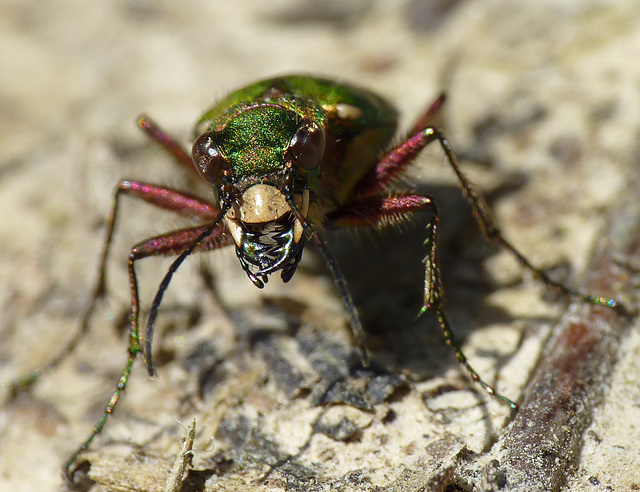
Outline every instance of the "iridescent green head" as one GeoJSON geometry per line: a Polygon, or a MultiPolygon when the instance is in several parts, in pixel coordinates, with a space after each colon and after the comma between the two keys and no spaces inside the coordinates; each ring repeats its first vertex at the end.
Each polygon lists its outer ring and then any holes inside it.
{"type": "Polygon", "coordinates": [[[207,130],[197,138],[192,150],[194,164],[201,176],[215,187],[221,210],[225,211],[224,222],[235,243],[237,255],[244,270],[255,285],[262,288],[268,275],[282,269],[281,277],[285,282],[291,279],[301,258],[304,244],[304,229],[301,219],[307,218],[310,198],[309,187],[310,177],[317,179],[320,163],[324,154],[326,138],[322,120],[308,117],[309,112],[273,103],[262,102],[250,105],[241,104],[210,121],[207,130]]]}

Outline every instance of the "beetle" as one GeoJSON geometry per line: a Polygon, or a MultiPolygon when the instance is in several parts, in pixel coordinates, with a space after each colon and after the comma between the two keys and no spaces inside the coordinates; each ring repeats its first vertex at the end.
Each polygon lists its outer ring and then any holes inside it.
{"type": "Polygon", "coordinates": [[[106,266],[122,195],[131,197],[196,220],[200,224],[163,234],[136,244],[129,253],[128,268],[131,293],[128,358],[114,394],[90,436],[67,461],[63,471],[72,480],[74,464],[105,424],[126,386],[135,359],[141,354],[151,377],[155,372],[152,355],[153,328],[162,298],[176,270],[190,254],[234,246],[241,267],[255,287],[262,288],[272,274],[279,273],[283,283],[292,279],[308,241],[317,245],[340,292],[363,365],[368,363],[364,332],[345,279],[321,235],[323,227],[349,227],[383,225],[416,212],[428,211],[432,217],[427,230],[423,302],[418,317],[429,311],[435,313],[447,344],[452,347],[458,360],[475,382],[515,410],[516,404],[490,387],[470,365],[454,336],[443,309],[444,296],[438,260],[439,210],[432,196],[395,190],[396,181],[427,145],[438,142],[458,180],[485,238],[506,248],[526,268],[548,286],[589,303],[620,309],[620,304],[612,299],[584,294],[556,282],[531,264],[500,232],[485,200],[463,173],[450,144],[441,131],[429,124],[445,102],[444,94],[427,107],[403,141],[396,145],[390,144],[397,130],[398,112],[385,99],[365,89],[345,83],[304,75],[288,75],[260,81],[231,93],[205,112],[196,125],[191,155],[149,118],[141,117],[138,125],[190,172],[199,174],[211,187],[214,198],[209,201],[189,193],[140,181],[122,180],[116,189],[99,268],[99,278],[77,336],[70,342],[69,351],[87,329],[96,302],[105,294],[106,266]],[[176,255],[154,298],[143,338],[139,326],[140,307],[135,263],[141,259],[161,255],[176,255]]]}

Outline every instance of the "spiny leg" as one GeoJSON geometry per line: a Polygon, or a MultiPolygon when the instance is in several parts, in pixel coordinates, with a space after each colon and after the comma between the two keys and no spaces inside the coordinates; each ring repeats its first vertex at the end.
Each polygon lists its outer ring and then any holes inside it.
{"type": "Polygon", "coordinates": [[[118,215],[118,208],[121,194],[145,201],[159,208],[179,214],[191,219],[207,223],[212,221],[217,215],[219,211],[216,207],[201,199],[172,189],[135,181],[123,180],[118,185],[114,194],[112,210],[107,222],[107,229],[100,259],[98,279],[93,290],[89,303],[82,316],[79,328],[73,336],[54,358],[49,361],[42,367],[38,368],[29,374],[10,382],[10,390],[14,394],[20,389],[31,385],[37,381],[43,373],[51,371],[56,367],[72,352],[88,330],[90,321],[96,305],[106,292],[106,266],[118,215]]]}
{"type": "MultiPolygon", "coordinates": [[[[133,363],[135,358],[130,347],[130,353],[127,362],[116,387],[116,389],[105,409],[103,414],[95,425],[91,434],[77,449],[68,459],[65,463],[63,469],[63,475],[66,481],[72,485],[74,482],[74,475],[77,468],[72,468],[72,466],[77,460],[81,453],[86,450],[95,437],[99,434],[106,423],[108,417],[113,411],[122,393],[126,387],[133,363]]],[[[138,348],[136,353],[140,352],[138,348]]]]}
{"type": "Polygon", "coordinates": [[[353,201],[328,216],[328,225],[336,227],[354,227],[366,225],[388,225],[399,218],[403,218],[411,213],[424,210],[432,212],[432,219],[428,227],[429,235],[425,243],[429,245],[429,252],[424,260],[425,264],[424,307],[438,306],[443,300],[443,295],[437,256],[437,238],[439,223],[439,214],[437,205],[431,197],[420,195],[402,195],[389,197],[369,197],[353,201]]]}
{"type": "Polygon", "coordinates": [[[438,304],[432,308],[436,314],[445,339],[445,343],[453,349],[457,359],[458,363],[464,367],[472,378],[474,382],[478,383],[487,393],[507,404],[513,410],[517,410],[517,404],[503,395],[495,391],[493,387],[484,382],[480,376],[469,363],[454,335],[451,329],[441,304],[438,304]]]}
{"type": "Polygon", "coordinates": [[[379,162],[377,166],[364,176],[355,188],[353,200],[368,197],[375,196],[384,192],[426,146],[435,141],[439,142],[451,167],[455,173],[466,197],[472,207],[474,215],[486,240],[499,243],[514,255],[520,264],[529,270],[546,285],[567,295],[595,305],[607,306],[622,314],[626,313],[625,307],[617,301],[606,297],[589,295],[577,291],[549,278],[547,274],[532,265],[514,246],[503,237],[491,213],[488,205],[462,171],[449,142],[439,130],[430,127],[423,129],[412,135],[408,139],[386,153],[379,162]]]}
{"type": "MultiPolygon", "coordinates": [[[[232,243],[231,238],[219,222],[223,214],[219,213],[214,221],[206,226],[179,230],[147,240],[133,247],[129,256],[128,266],[131,294],[131,302],[129,318],[129,342],[127,362],[117,384],[116,389],[105,409],[104,413],[95,425],[91,434],[78,448],[65,463],[63,470],[65,476],[69,482],[73,482],[73,477],[75,470],[71,468],[79,456],[102,430],[109,416],[113,413],[114,409],[126,387],[134,360],[142,352],[142,342],[139,331],[139,301],[138,286],[135,268],[135,262],[146,257],[162,255],[179,255],[172,265],[159,290],[165,291],[172,275],[185,258],[194,251],[206,251],[220,248],[232,243]]],[[[149,354],[144,356],[151,375],[153,370],[150,354],[151,324],[147,328],[149,339],[147,343],[149,354]]],[[[153,304],[152,312],[154,319],[162,296],[160,295],[153,304]]]]}
{"type": "Polygon", "coordinates": [[[430,197],[422,195],[402,195],[390,197],[369,197],[359,200],[354,200],[332,214],[329,218],[329,225],[338,227],[343,226],[351,227],[374,224],[385,225],[414,212],[421,211],[430,211],[433,215],[428,227],[429,235],[425,242],[429,247],[429,251],[424,260],[425,266],[424,297],[423,306],[418,314],[418,318],[427,310],[431,310],[436,314],[446,342],[453,349],[459,364],[463,366],[472,378],[476,382],[490,394],[509,405],[513,409],[517,408],[516,404],[506,397],[496,392],[494,388],[485,382],[469,363],[454,335],[447,320],[443,309],[444,297],[438,260],[438,238],[439,212],[435,201],[430,197]]]}

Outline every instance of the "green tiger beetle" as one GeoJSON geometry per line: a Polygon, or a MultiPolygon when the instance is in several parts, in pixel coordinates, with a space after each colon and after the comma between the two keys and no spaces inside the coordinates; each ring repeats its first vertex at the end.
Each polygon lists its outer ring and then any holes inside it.
{"type": "MultiPolygon", "coordinates": [[[[516,410],[516,404],[490,387],[470,365],[455,338],[443,310],[444,297],[438,261],[439,212],[436,202],[428,195],[390,191],[395,182],[428,144],[438,141],[470,204],[484,237],[503,246],[547,286],[589,303],[621,310],[620,304],[612,299],[583,294],[554,281],[528,261],[501,234],[487,204],[463,172],[445,135],[429,124],[445,102],[442,95],[426,109],[401,144],[389,145],[396,132],[398,113],[386,100],[365,89],[332,80],[299,75],[290,75],[257,82],[230,94],[205,113],[197,123],[191,155],[146,116],[139,119],[139,126],[190,172],[196,173],[211,185],[215,199],[211,201],[174,189],[138,181],[124,180],[117,185],[100,264],[99,275],[90,306],[84,316],[79,333],[66,349],[71,350],[87,327],[96,302],[105,294],[106,262],[116,222],[119,200],[126,195],[196,220],[200,225],[174,231],[140,242],[130,250],[128,265],[131,294],[128,359],[114,393],[92,433],[64,465],[65,476],[72,481],[78,457],[102,429],[126,387],[134,360],[141,354],[150,377],[155,374],[151,348],[154,322],[163,296],[176,270],[189,255],[233,245],[242,268],[256,287],[262,288],[270,275],[279,272],[284,283],[294,276],[307,240],[317,245],[341,294],[363,365],[369,364],[364,333],[352,298],[339,266],[320,235],[322,227],[350,227],[385,224],[422,210],[432,214],[425,243],[428,249],[425,264],[424,299],[418,317],[429,311],[435,314],[446,340],[471,378],[492,395],[516,410]],[[135,264],[140,259],[161,255],[177,255],[161,283],[152,304],[144,338],[139,329],[140,308],[135,264]]],[[[36,379],[40,371],[14,385],[23,386],[36,379]]],[[[60,362],[58,356],[45,369],[60,362]]]]}

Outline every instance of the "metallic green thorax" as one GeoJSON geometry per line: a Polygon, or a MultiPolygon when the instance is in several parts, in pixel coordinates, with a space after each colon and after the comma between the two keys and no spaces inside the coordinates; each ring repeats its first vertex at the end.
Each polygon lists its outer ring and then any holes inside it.
{"type": "Polygon", "coordinates": [[[324,157],[320,165],[315,169],[301,173],[316,202],[313,215],[320,216],[346,201],[354,185],[363,174],[376,163],[380,153],[392,137],[396,129],[397,113],[384,99],[363,89],[323,79],[303,76],[286,76],[258,82],[230,94],[203,115],[196,127],[196,136],[206,131],[215,132],[217,148],[228,162],[235,183],[240,189],[257,182],[272,182],[291,159],[287,152],[291,140],[300,122],[305,119],[314,121],[320,128],[324,128],[327,142],[324,157]]]}

